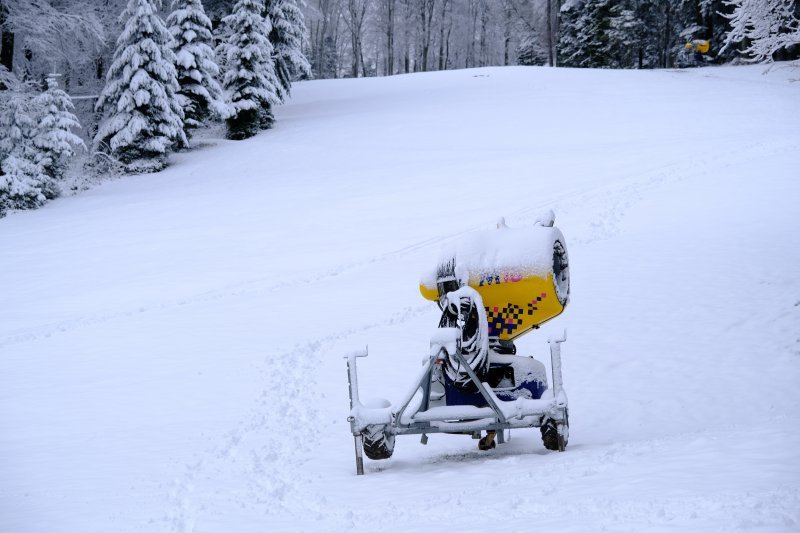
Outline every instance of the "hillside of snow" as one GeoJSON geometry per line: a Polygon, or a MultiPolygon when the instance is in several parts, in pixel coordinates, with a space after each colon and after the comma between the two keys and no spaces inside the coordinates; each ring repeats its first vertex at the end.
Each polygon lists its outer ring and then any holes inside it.
{"type": "Polygon", "coordinates": [[[218,141],[175,157],[166,172],[109,181],[93,190],[0,220],[0,532],[93,532],[452,531],[797,531],[800,526],[800,209],[800,88],[791,71],[744,67],[656,71],[604,71],[515,67],[298,83],[290,103],[278,110],[276,128],[244,142],[218,141]],[[393,458],[366,462],[366,476],[356,478],[343,354],[369,344],[370,357],[359,362],[361,394],[397,400],[412,383],[440,314],[418,291],[419,275],[431,268],[441,248],[467,232],[493,227],[501,215],[512,228],[532,223],[549,208],[567,239],[572,277],[571,304],[562,316],[517,342],[520,353],[548,360],[546,338],[567,327],[563,372],[570,403],[570,443],[564,454],[544,450],[537,430],[514,431],[508,444],[483,453],[469,437],[433,434],[425,447],[414,436],[398,437],[393,458]]]}

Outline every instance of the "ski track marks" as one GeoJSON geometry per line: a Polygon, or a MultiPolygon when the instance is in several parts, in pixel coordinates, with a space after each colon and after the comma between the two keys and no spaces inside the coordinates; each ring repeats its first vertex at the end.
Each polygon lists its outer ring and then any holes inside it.
{"type": "MultiPolygon", "coordinates": [[[[312,480],[302,477],[302,465],[312,457],[319,444],[319,432],[326,424],[314,402],[297,402],[298,398],[315,389],[317,374],[327,347],[333,343],[376,328],[398,325],[430,311],[429,304],[413,308],[407,308],[380,321],[334,334],[297,346],[263,362],[260,371],[268,384],[244,420],[218,438],[218,442],[185,466],[186,473],[174,482],[165,519],[174,533],[189,533],[195,531],[196,515],[207,507],[196,501],[206,498],[230,498],[242,505],[244,501],[255,502],[269,516],[288,510],[294,515],[307,514],[320,515],[323,507],[311,505],[307,488],[312,480]],[[218,488],[212,493],[194,494],[195,487],[205,481],[225,479],[233,471],[236,482],[246,486],[245,494],[240,494],[241,488],[231,491],[218,488]],[[275,468],[275,458],[281,458],[281,467],[275,468]]],[[[317,401],[326,401],[324,394],[321,398],[313,397],[317,401]]]]}
{"type": "MultiPolygon", "coordinates": [[[[765,142],[753,144],[749,147],[673,165],[642,174],[630,175],[595,187],[578,189],[509,213],[507,220],[523,225],[533,223],[545,209],[553,209],[562,214],[593,207],[597,214],[588,228],[572,228],[569,241],[572,246],[611,238],[618,233],[620,224],[627,210],[647,192],[665,184],[703,175],[759,157],[800,151],[800,143],[785,141],[777,144],[765,142]]],[[[135,316],[142,313],[174,309],[182,306],[212,302],[247,295],[267,294],[275,291],[316,284],[358,269],[399,258],[418,251],[433,248],[489,225],[492,221],[476,225],[459,232],[424,240],[393,251],[377,255],[367,259],[337,265],[320,274],[276,283],[266,283],[274,278],[267,276],[253,279],[170,301],[156,301],[118,312],[93,315],[44,325],[30,330],[13,333],[0,340],[0,350],[16,344],[27,343],[80,329],[135,316]]]]}

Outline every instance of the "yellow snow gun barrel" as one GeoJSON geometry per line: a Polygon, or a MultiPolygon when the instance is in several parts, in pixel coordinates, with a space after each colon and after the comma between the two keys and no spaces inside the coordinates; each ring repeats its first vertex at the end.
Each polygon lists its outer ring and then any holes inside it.
{"type": "Polygon", "coordinates": [[[710,44],[708,40],[702,40],[698,39],[689,42],[685,44],[685,49],[690,50],[697,53],[703,54],[707,54],[710,49],[710,44]]]}
{"type": "Polygon", "coordinates": [[[445,293],[467,284],[479,293],[486,312],[490,337],[497,337],[501,340],[514,340],[563,312],[569,300],[569,262],[564,238],[559,229],[552,226],[552,216],[531,227],[510,229],[501,221],[497,229],[471,233],[445,252],[436,270],[426,273],[421,279],[420,290],[424,298],[438,302],[445,293]]]}

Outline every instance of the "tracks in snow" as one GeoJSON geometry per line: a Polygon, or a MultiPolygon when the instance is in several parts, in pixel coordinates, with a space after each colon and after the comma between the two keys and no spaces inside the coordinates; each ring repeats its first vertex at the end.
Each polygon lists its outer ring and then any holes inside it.
{"type": "MultiPolygon", "coordinates": [[[[585,244],[609,238],[618,233],[619,225],[628,209],[648,191],[664,184],[685,179],[689,176],[703,175],[759,157],[776,154],[800,151],[800,143],[790,140],[777,143],[762,142],[749,147],[661,168],[643,174],[629,175],[589,188],[577,189],[508,213],[508,221],[520,224],[532,223],[542,211],[552,208],[563,214],[591,205],[598,214],[589,227],[570,232],[569,241],[575,244],[585,244]]],[[[269,276],[260,277],[178,299],[152,302],[116,312],[91,315],[17,331],[0,339],[0,350],[15,345],[52,337],[75,330],[133,317],[143,313],[173,310],[184,306],[200,304],[248,295],[258,295],[320,283],[355,270],[388,261],[394,261],[404,256],[441,245],[478,229],[492,226],[494,221],[486,221],[461,231],[428,239],[362,260],[338,265],[319,274],[277,283],[269,276]]]]}
{"type": "Polygon", "coordinates": [[[217,442],[185,466],[185,473],[175,481],[169,497],[169,506],[164,519],[174,533],[193,533],[198,513],[210,507],[203,504],[206,499],[229,498],[237,507],[251,505],[257,513],[271,515],[285,512],[298,516],[323,512],[321,508],[308,498],[310,479],[302,474],[302,465],[314,456],[319,447],[319,433],[330,424],[318,410],[327,398],[314,395],[316,378],[325,349],[335,342],[373,329],[400,324],[430,311],[430,305],[408,308],[389,317],[364,326],[341,331],[297,346],[270,358],[260,366],[267,385],[241,422],[217,438],[217,442]],[[238,486],[235,491],[208,491],[214,486],[225,486],[228,481],[238,486]],[[203,485],[203,492],[194,493],[197,485],[203,485]]]}

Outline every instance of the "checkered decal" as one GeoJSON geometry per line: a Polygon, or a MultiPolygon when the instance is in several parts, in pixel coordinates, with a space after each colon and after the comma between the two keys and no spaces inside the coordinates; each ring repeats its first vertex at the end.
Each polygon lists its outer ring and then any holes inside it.
{"type": "Polygon", "coordinates": [[[527,314],[532,316],[534,312],[538,310],[538,304],[547,296],[546,293],[541,293],[541,295],[536,297],[535,299],[527,304],[527,309],[528,307],[527,314]]]}
{"type": "Polygon", "coordinates": [[[525,315],[532,316],[538,309],[538,304],[546,297],[546,293],[542,293],[526,305],[528,311],[524,312],[520,306],[510,303],[505,307],[487,307],[486,311],[488,323],[489,335],[496,336],[505,333],[510,335],[521,326],[525,315]]]}
{"type": "Polygon", "coordinates": [[[510,334],[521,325],[521,320],[522,310],[519,306],[512,304],[508,304],[508,307],[501,308],[497,307],[486,308],[489,332],[489,336],[497,336],[504,332],[510,334]]]}

